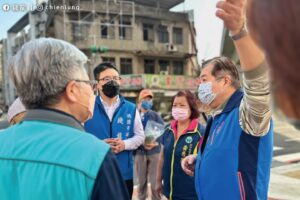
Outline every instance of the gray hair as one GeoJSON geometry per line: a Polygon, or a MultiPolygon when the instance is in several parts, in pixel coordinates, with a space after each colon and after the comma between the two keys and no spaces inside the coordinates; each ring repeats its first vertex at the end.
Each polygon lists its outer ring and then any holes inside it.
{"type": "Polygon", "coordinates": [[[206,61],[202,63],[203,68],[204,68],[210,64],[210,63],[214,65],[213,69],[212,70],[212,75],[217,78],[224,77],[224,75],[229,75],[232,82],[232,86],[237,89],[240,87],[241,87],[240,82],[239,73],[237,68],[233,61],[230,58],[222,56],[223,57],[215,57],[206,61]]]}
{"type": "Polygon", "coordinates": [[[87,57],[77,48],[71,44],[61,40],[50,38],[39,38],[31,41],[23,45],[16,55],[11,60],[9,68],[10,75],[15,85],[18,94],[26,108],[29,109],[49,106],[57,104],[60,100],[61,96],[65,90],[67,83],[72,80],[81,78],[87,73],[83,65],[87,62],[87,57]]]}

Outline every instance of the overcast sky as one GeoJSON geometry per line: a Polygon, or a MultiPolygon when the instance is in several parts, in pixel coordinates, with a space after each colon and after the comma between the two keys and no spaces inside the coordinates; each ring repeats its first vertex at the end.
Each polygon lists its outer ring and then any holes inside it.
{"type": "MultiPolygon", "coordinates": [[[[194,9],[194,13],[195,25],[197,33],[197,37],[198,57],[199,60],[210,58],[219,55],[220,51],[221,38],[223,25],[221,20],[215,16],[215,7],[217,0],[186,0],[186,2],[174,8],[173,10],[180,11],[189,10],[194,9]]],[[[35,0],[1,0],[0,21],[1,19],[0,32],[0,39],[5,38],[7,30],[26,13],[22,12],[15,12],[9,11],[7,12],[3,11],[3,5],[7,4],[11,5],[15,3],[22,3],[29,4],[35,2],[35,0]]]]}
{"type": "Polygon", "coordinates": [[[216,7],[215,7],[218,0],[187,0],[182,4],[174,8],[174,10],[178,10],[180,11],[185,10],[189,10],[194,9],[194,15],[195,25],[197,33],[197,37],[198,57],[199,60],[211,58],[220,54],[221,39],[223,30],[223,23],[220,19],[215,16],[216,7]]]}

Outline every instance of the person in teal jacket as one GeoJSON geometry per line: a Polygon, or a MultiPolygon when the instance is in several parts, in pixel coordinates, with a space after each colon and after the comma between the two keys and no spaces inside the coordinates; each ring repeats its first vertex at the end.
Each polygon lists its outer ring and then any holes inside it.
{"type": "Polygon", "coordinates": [[[87,60],[86,56],[74,46],[61,40],[47,38],[41,38],[26,43],[13,58],[9,67],[12,79],[15,85],[18,94],[27,111],[23,121],[3,131],[0,135],[0,200],[52,200],[57,199],[64,200],[113,199],[117,200],[124,199],[130,199],[116,161],[108,145],[84,131],[82,123],[92,117],[95,97],[93,92],[96,88],[97,83],[89,80],[84,65],[87,60]]]}

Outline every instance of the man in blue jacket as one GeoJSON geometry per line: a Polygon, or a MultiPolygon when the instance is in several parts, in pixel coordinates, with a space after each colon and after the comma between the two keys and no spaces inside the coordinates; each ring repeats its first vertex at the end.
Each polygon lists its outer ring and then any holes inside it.
{"type": "Polygon", "coordinates": [[[200,77],[199,94],[200,101],[209,106],[212,110],[212,116],[208,121],[204,139],[197,157],[193,155],[186,158],[182,161],[182,166],[186,173],[193,176],[195,168],[195,181],[198,198],[213,200],[226,199],[235,200],[244,199],[258,200],[267,199],[272,157],[273,139],[273,127],[271,119],[270,96],[270,80],[263,53],[248,34],[245,28],[245,20],[244,12],[246,0],[231,0],[229,1],[220,1],[217,5],[217,16],[223,20],[230,32],[230,35],[235,45],[240,58],[243,75],[243,90],[240,89],[239,74],[237,68],[229,58],[223,57],[214,58],[204,63],[200,77]]]}
{"type": "Polygon", "coordinates": [[[143,143],[145,138],[142,124],[139,112],[137,110],[134,104],[126,100],[119,94],[120,90],[120,82],[121,78],[118,69],[111,63],[102,63],[94,69],[94,76],[98,83],[99,96],[97,96],[94,108],[94,115],[92,119],[88,120],[85,124],[85,130],[98,138],[103,140],[110,145],[114,153],[116,154],[118,163],[124,180],[125,180],[130,197],[132,196],[133,188],[133,150],[137,149],[143,143]]]}
{"type": "Polygon", "coordinates": [[[43,38],[27,42],[13,58],[10,67],[10,74],[20,98],[27,110],[23,121],[3,131],[0,135],[0,200],[16,200],[20,199],[29,200],[52,200],[56,199],[69,200],[108,199],[129,199],[128,194],[114,155],[110,152],[110,147],[95,137],[85,132],[81,124],[92,117],[95,96],[93,92],[97,85],[94,81],[90,81],[84,66],[87,60],[86,56],[74,46],[64,41],[50,38],[43,38]]]}

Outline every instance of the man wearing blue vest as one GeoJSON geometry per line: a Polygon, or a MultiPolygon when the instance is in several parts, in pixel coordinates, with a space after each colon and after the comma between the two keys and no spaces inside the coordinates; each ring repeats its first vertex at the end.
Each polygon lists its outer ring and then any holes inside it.
{"type": "Polygon", "coordinates": [[[273,138],[273,127],[271,119],[270,96],[270,80],[267,67],[264,61],[264,55],[248,34],[245,28],[244,12],[246,0],[229,0],[227,1],[220,1],[217,5],[218,10],[216,15],[224,20],[225,26],[230,30],[230,35],[235,45],[240,58],[243,78],[243,91],[240,87],[239,74],[237,68],[229,58],[223,57],[214,58],[204,63],[200,78],[200,83],[198,93],[199,98],[201,102],[209,106],[213,110],[211,118],[208,121],[206,130],[202,144],[197,157],[193,155],[185,158],[182,162],[182,166],[185,172],[191,176],[195,175],[195,181],[198,198],[202,200],[217,200],[221,199],[236,200],[264,200],[268,199],[268,187],[270,176],[270,171],[272,158],[273,138]]]}
{"type": "Polygon", "coordinates": [[[0,135],[0,200],[50,200],[59,199],[64,200],[113,199],[117,200],[121,199],[128,200],[129,197],[115,158],[111,152],[109,146],[95,137],[85,132],[81,124],[92,117],[95,96],[93,92],[97,85],[94,81],[90,81],[84,66],[88,58],[74,46],[64,41],[50,38],[42,38],[26,43],[13,58],[9,67],[11,78],[15,85],[18,94],[27,111],[25,116],[21,122],[3,131],[0,135]]]}
{"type": "Polygon", "coordinates": [[[98,88],[100,95],[96,97],[96,99],[93,118],[85,123],[85,130],[98,138],[103,140],[110,145],[113,151],[116,155],[117,159],[123,178],[125,181],[130,197],[132,196],[133,188],[133,150],[137,149],[143,143],[145,138],[142,124],[140,116],[134,104],[126,100],[119,94],[120,88],[120,82],[121,78],[119,72],[113,63],[102,63],[94,69],[94,76],[98,83],[98,88]]]}

